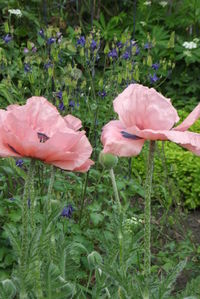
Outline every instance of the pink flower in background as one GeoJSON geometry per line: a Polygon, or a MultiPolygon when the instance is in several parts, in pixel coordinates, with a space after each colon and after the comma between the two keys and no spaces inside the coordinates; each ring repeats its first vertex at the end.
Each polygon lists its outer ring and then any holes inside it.
{"type": "Polygon", "coordinates": [[[28,99],[26,104],[22,106],[16,105],[8,106],[7,111],[3,110],[0,110],[0,157],[29,157],[38,159],[48,164],[52,164],[65,170],[85,172],[94,164],[92,160],[89,159],[92,152],[92,148],[86,136],[84,131],[78,131],[82,125],[80,120],[72,115],[68,115],[64,117],[60,115],[56,108],[43,97],[33,97],[28,99]]]}
{"type": "Polygon", "coordinates": [[[159,93],[153,88],[149,88],[139,84],[130,84],[114,101],[114,109],[119,116],[119,120],[110,121],[103,129],[101,140],[104,146],[104,153],[111,153],[118,156],[135,156],[139,154],[144,144],[145,140],[169,140],[176,143],[189,150],[195,154],[200,156],[200,134],[187,131],[187,129],[200,117],[200,103],[179,126],[173,128],[174,125],[179,119],[176,109],[172,105],[169,99],[166,98],[159,93]]]}

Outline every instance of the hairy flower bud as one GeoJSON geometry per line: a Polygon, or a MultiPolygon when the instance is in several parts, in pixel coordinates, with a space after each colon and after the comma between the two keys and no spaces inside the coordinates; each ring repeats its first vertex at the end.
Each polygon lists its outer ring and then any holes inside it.
{"type": "Polygon", "coordinates": [[[118,162],[118,158],[115,156],[109,153],[105,153],[101,152],[99,156],[99,161],[102,166],[108,169],[114,168],[117,164],[118,162]]]}

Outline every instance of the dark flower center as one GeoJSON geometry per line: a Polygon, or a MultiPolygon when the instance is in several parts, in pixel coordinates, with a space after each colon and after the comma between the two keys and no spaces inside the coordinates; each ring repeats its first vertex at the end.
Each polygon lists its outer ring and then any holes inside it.
{"type": "Polygon", "coordinates": [[[133,140],[137,140],[142,139],[142,138],[133,134],[128,133],[124,131],[121,131],[122,136],[125,138],[132,139],[133,140]]]}
{"type": "Polygon", "coordinates": [[[40,143],[44,143],[50,138],[48,136],[43,133],[37,132],[37,135],[39,139],[40,143]]]}
{"type": "Polygon", "coordinates": [[[15,148],[8,144],[8,147],[15,153],[19,155],[20,155],[18,151],[17,153],[17,149],[16,151],[15,148]]]}

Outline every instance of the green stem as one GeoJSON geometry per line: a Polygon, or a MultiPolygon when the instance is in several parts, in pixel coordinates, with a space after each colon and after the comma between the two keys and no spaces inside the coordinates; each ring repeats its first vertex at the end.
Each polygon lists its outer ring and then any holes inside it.
{"type": "Polygon", "coordinates": [[[32,177],[32,169],[33,171],[35,161],[31,158],[30,164],[26,178],[24,188],[24,190],[22,202],[22,233],[21,252],[20,260],[21,276],[22,282],[20,294],[20,298],[25,298],[27,297],[24,285],[24,281],[26,273],[27,265],[27,261],[28,241],[28,200],[30,188],[32,177]]]}
{"type": "Polygon", "coordinates": [[[49,216],[51,213],[51,197],[50,199],[52,192],[53,186],[55,178],[55,168],[52,164],[51,169],[51,174],[48,188],[47,197],[47,215],[49,216]]]}
{"type": "Polygon", "coordinates": [[[144,232],[144,273],[146,277],[149,277],[151,270],[151,251],[150,247],[151,231],[151,194],[152,186],[153,168],[153,164],[155,148],[155,141],[150,141],[149,147],[149,151],[147,167],[147,172],[145,186],[145,204],[144,219],[145,223],[144,232]]]}
{"type": "Polygon", "coordinates": [[[30,205],[30,216],[31,226],[33,230],[34,233],[35,227],[35,200],[34,183],[35,167],[35,160],[33,160],[31,176],[30,181],[30,189],[29,193],[30,205]]]}
{"type": "Polygon", "coordinates": [[[84,201],[87,188],[89,174],[89,170],[86,175],[84,185],[82,194],[81,199],[81,205],[79,217],[79,225],[81,225],[82,216],[84,204],[84,201]]]}
{"type": "Polygon", "coordinates": [[[110,175],[112,183],[114,193],[115,199],[118,205],[119,211],[121,214],[121,205],[120,201],[117,187],[114,173],[113,168],[111,168],[110,171],[110,175]]]}

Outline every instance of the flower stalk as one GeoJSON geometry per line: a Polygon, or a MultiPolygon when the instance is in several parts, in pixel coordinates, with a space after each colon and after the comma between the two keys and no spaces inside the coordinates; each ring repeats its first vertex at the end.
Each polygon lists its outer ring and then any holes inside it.
{"type": "MultiPolygon", "coordinates": [[[[31,183],[33,179],[33,171],[35,162],[34,159],[31,159],[30,164],[25,182],[23,197],[22,202],[22,235],[21,248],[20,265],[21,271],[22,285],[21,289],[20,298],[26,298],[26,293],[24,287],[24,281],[26,273],[27,265],[27,261],[28,241],[28,214],[28,208],[29,210],[28,203],[29,195],[30,195],[31,183]]],[[[34,194],[33,190],[32,189],[31,193],[34,194]]]]}
{"type": "Polygon", "coordinates": [[[120,201],[117,187],[115,177],[115,175],[112,167],[110,170],[110,175],[112,183],[114,193],[115,199],[118,205],[119,213],[121,213],[121,205],[120,201]]]}
{"type": "Polygon", "coordinates": [[[51,172],[49,184],[48,188],[47,199],[47,215],[49,216],[51,213],[52,208],[51,207],[51,201],[50,197],[52,193],[53,186],[55,178],[55,168],[52,164],[51,168],[51,172]]]}
{"type": "Polygon", "coordinates": [[[155,145],[155,141],[150,141],[149,148],[149,152],[147,166],[147,172],[145,186],[145,202],[144,221],[145,221],[144,228],[144,273],[147,278],[150,275],[151,271],[151,247],[150,249],[151,242],[150,244],[151,238],[151,199],[152,183],[153,173],[154,159],[155,145]]]}

